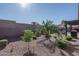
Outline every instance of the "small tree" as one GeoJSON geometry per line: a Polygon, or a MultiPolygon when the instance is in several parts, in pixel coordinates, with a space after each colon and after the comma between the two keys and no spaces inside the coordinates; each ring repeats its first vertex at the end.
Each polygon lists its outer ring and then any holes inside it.
{"type": "Polygon", "coordinates": [[[31,30],[24,30],[24,35],[22,36],[22,40],[26,42],[30,42],[32,37],[33,37],[34,34],[33,33],[31,30]]]}
{"type": "Polygon", "coordinates": [[[31,40],[31,39],[33,36],[34,35],[32,31],[30,30],[24,30],[24,35],[22,36],[22,40],[28,43],[28,55],[31,53],[29,49],[29,43],[31,40]]]}

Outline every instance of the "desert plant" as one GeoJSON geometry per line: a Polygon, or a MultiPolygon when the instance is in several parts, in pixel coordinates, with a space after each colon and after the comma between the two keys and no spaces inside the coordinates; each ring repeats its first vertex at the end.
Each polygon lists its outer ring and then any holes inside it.
{"type": "Polygon", "coordinates": [[[44,36],[47,38],[51,37],[51,34],[48,34],[44,36]]]}
{"type": "Polygon", "coordinates": [[[31,31],[33,30],[24,30],[24,35],[22,36],[22,40],[26,42],[27,42],[28,46],[28,56],[30,53],[29,45],[30,43],[32,37],[33,39],[34,33],[31,31]]]}
{"type": "Polygon", "coordinates": [[[68,35],[67,36],[65,35],[64,39],[69,41],[72,40],[72,37],[68,35]]]}
{"type": "Polygon", "coordinates": [[[52,28],[52,21],[47,21],[49,20],[45,21],[47,22],[43,21],[43,27],[50,35],[50,31],[52,28]]]}
{"type": "Polygon", "coordinates": [[[7,39],[4,39],[0,40],[0,47],[3,47],[7,45],[8,44],[8,40],[7,39]]]}
{"type": "Polygon", "coordinates": [[[43,25],[44,31],[48,33],[48,34],[57,33],[59,34],[60,32],[57,26],[53,24],[53,22],[48,20],[46,21],[47,22],[43,21],[43,25]]]}
{"type": "Polygon", "coordinates": [[[39,37],[41,34],[41,29],[40,28],[36,30],[35,35],[35,36],[39,37]]]}
{"type": "Polygon", "coordinates": [[[55,35],[55,37],[59,35],[57,33],[54,33],[50,35],[54,37],[55,35]]]}
{"type": "Polygon", "coordinates": [[[58,26],[57,26],[53,24],[52,26],[51,33],[54,34],[54,33],[61,34],[59,30],[58,26]]]}
{"type": "Polygon", "coordinates": [[[68,46],[66,42],[67,41],[61,40],[57,40],[56,42],[58,47],[62,49],[68,48],[68,46]]]}
{"type": "Polygon", "coordinates": [[[32,36],[33,38],[34,33],[30,30],[24,30],[24,35],[22,36],[22,40],[26,42],[32,41],[31,40],[32,36]]]}
{"type": "Polygon", "coordinates": [[[38,38],[35,36],[31,37],[35,40],[38,38]]]}

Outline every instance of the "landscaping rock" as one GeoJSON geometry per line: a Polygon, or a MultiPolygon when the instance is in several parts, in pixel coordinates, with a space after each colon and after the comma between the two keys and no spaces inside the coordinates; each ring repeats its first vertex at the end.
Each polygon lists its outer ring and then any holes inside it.
{"type": "MultiPolygon", "coordinates": [[[[73,41],[69,41],[70,45],[69,43],[69,48],[65,49],[64,50],[59,48],[56,46],[53,47],[51,46],[53,46],[53,42],[52,45],[49,40],[45,40],[45,37],[43,36],[40,37],[36,39],[38,40],[34,40],[30,42],[29,43],[29,47],[28,44],[27,42],[19,41],[9,43],[4,49],[0,51],[0,56],[74,56],[72,55],[77,56],[79,56],[79,40],[76,40],[76,39],[73,41]],[[45,46],[46,45],[49,47],[51,47],[53,48],[52,49],[48,48],[45,46]],[[41,42],[42,42],[42,43],[41,44],[41,42]],[[29,51],[28,49],[29,48],[29,51]],[[45,45],[44,45],[44,44],[45,44],[45,45]]],[[[53,40],[52,37],[51,40],[53,40]]]]}

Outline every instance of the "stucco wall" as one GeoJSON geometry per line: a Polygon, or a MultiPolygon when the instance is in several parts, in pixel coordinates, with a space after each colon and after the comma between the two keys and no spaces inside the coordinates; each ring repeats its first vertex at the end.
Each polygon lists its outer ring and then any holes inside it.
{"type": "Polygon", "coordinates": [[[32,29],[34,27],[32,25],[28,24],[23,24],[17,23],[14,21],[1,20],[0,21],[0,38],[8,36],[17,36],[21,34],[22,34],[25,29],[32,29]]]}

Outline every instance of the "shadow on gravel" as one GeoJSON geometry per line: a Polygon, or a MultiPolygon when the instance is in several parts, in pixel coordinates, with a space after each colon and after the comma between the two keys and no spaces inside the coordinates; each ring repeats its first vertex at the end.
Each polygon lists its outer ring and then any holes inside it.
{"type": "Polygon", "coordinates": [[[7,46],[2,46],[1,48],[0,46],[0,50],[2,50],[7,46]]]}
{"type": "Polygon", "coordinates": [[[76,40],[75,40],[71,40],[69,41],[76,42],[76,40]]]}
{"type": "MultiPolygon", "coordinates": [[[[79,53],[79,49],[75,48],[72,46],[71,46],[67,49],[63,49],[63,51],[64,51],[70,55],[70,56],[74,56],[73,52],[75,52],[79,53]]],[[[66,56],[61,50],[60,51],[62,56],[66,56]]]]}
{"type": "Polygon", "coordinates": [[[37,54],[30,52],[28,52],[23,55],[24,56],[37,56],[37,54]]]}

